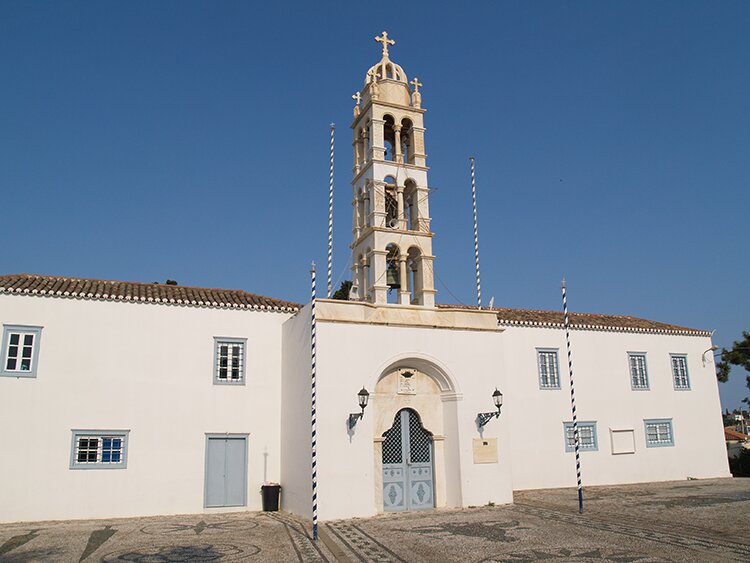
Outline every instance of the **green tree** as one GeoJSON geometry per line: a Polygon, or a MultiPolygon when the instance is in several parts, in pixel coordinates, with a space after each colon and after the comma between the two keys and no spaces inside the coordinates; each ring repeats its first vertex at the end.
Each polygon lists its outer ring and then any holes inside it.
{"type": "MultiPolygon", "coordinates": [[[[750,332],[743,331],[743,340],[735,341],[731,349],[722,349],[720,361],[716,364],[717,372],[717,377],[719,381],[724,382],[728,380],[732,366],[740,366],[748,373],[750,373],[750,332]]],[[[746,375],[746,381],[747,387],[750,388],[750,375],[746,375]]],[[[750,404],[750,398],[744,398],[743,402],[750,404]]]]}
{"type": "Polygon", "coordinates": [[[353,283],[351,280],[346,280],[341,283],[339,288],[332,294],[332,299],[343,300],[349,300],[350,293],[353,283]]]}

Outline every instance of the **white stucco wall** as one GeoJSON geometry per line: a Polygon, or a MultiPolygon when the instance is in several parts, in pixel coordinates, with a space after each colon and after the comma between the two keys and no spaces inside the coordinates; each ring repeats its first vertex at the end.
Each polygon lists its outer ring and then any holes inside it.
{"type": "Polygon", "coordinates": [[[282,395],[281,430],[283,438],[281,445],[281,509],[308,518],[312,517],[311,438],[311,311],[309,303],[293,317],[286,321],[283,326],[282,395]]]}
{"type": "MultiPolygon", "coordinates": [[[[318,457],[319,516],[324,520],[356,516],[366,517],[382,511],[382,505],[377,502],[377,483],[374,439],[378,437],[374,425],[380,411],[387,408],[388,398],[372,396],[363,418],[352,432],[348,432],[347,421],[349,413],[358,412],[357,392],[364,386],[372,393],[380,376],[394,365],[413,366],[422,362],[431,363],[443,370],[454,383],[456,390],[445,394],[442,413],[420,413],[418,396],[413,397],[415,407],[428,431],[435,433],[436,424],[429,422],[436,417],[442,418],[445,456],[444,480],[445,494],[442,500],[438,498],[438,506],[467,506],[512,502],[509,431],[511,426],[505,415],[485,426],[484,437],[498,437],[499,464],[473,464],[472,439],[480,437],[475,421],[477,413],[494,410],[491,395],[496,386],[502,388],[507,385],[500,367],[503,363],[500,331],[456,330],[411,326],[394,326],[322,321],[318,323],[318,457]]],[[[437,481],[441,470],[435,467],[437,481]]]]}
{"type": "Polygon", "coordinates": [[[205,433],[249,433],[247,510],[258,510],[261,506],[259,490],[264,479],[278,481],[280,452],[281,325],[290,315],[284,313],[24,296],[0,295],[0,323],[43,326],[36,379],[0,377],[0,446],[4,461],[0,466],[0,521],[103,517],[206,512],[222,509],[204,509],[205,433]],[[70,470],[71,429],[130,430],[126,470],[70,470]],[[246,386],[213,385],[214,340],[215,336],[247,338],[246,386]]]}
{"type": "MultiPolygon", "coordinates": [[[[581,452],[583,482],[590,485],[730,476],[724,444],[720,403],[712,356],[708,353],[706,365],[702,364],[702,355],[712,344],[707,337],[573,330],[571,337],[578,421],[597,421],[598,451],[581,452]],[[646,448],[644,419],[672,418],[675,445],[671,447],[646,448]],[[649,390],[631,390],[628,360],[628,352],[646,353],[649,390]],[[690,390],[674,390],[669,354],[687,354],[690,390]],[[635,453],[612,455],[610,429],[634,429],[635,453]]],[[[570,392],[564,331],[560,329],[509,327],[504,333],[505,359],[504,370],[507,374],[506,407],[511,427],[514,489],[576,486],[574,453],[565,453],[563,421],[571,421],[570,392]],[[535,348],[558,348],[561,388],[557,390],[540,389],[535,348]]]]}

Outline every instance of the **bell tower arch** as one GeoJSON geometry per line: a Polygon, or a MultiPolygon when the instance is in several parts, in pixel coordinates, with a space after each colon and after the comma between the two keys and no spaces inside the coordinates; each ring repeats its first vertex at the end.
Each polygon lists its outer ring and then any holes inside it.
{"type": "Polygon", "coordinates": [[[382,45],[382,59],[366,72],[363,90],[354,94],[353,148],[354,160],[352,185],[353,191],[352,267],[354,284],[352,292],[356,299],[378,305],[393,304],[435,307],[432,243],[428,198],[429,194],[424,137],[424,112],[422,104],[421,84],[416,77],[410,83],[403,69],[389,58],[389,47],[396,43],[384,32],[374,39],[382,45]]]}

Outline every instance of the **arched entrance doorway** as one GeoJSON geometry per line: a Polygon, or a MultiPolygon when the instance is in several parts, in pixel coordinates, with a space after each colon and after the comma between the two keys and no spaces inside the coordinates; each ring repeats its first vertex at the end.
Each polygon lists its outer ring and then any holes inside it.
{"type": "Polygon", "coordinates": [[[433,444],[432,436],[422,425],[419,415],[412,409],[406,408],[398,411],[390,429],[384,433],[382,447],[383,493],[383,507],[385,511],[417,510],[435,507],[434,495],[433,444]]]}
{"type": "Polygon", "coordinates": [[[433,358],[424,358],[404,355],[387,363],[382,367],[370,399],[372,404],[374,460],[374,500],[378,511],[399,511],[462,506],[457,410],[461,395],[448,371],[433,358]]]}

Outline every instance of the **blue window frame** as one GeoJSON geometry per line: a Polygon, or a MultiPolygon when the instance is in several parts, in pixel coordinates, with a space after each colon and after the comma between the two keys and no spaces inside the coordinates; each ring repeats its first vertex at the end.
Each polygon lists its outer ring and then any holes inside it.
{"type": "Polygon", "coordinates": [[[687,356],[683,354],[671,354],[670,357],[674,388],[676,390],[690,390],[690,384],[687,366],[687,356]]]}
{"type": "Polygon", "coordinates": [[[3,325],[2,348],[0,352],[0,376],[34,378],[37,374],[37,368],[40,340],[42,327],[18,325],[3,325]]]}
{"type": "Polygon", "coordinates": [[[539,379],[539,385],[540,389],[560,389],[559,365],[558,358],[558,349],[537,349],[537,360],[539,379]]]}
{"type": "Polygon", "coordinates": [[[124,469],[127,465],[127,455],[129,430],[73,430],[70,469],[124,469]]]}
{"type": "Polygon", "coordinates": [[[246,339],[238,338],[214,337],[214,367],[213,380],[214,384],[222,385],[226,384],[231,385],[245,385],[246,343],[246,339]]]}
{"type": "MultiPolygon", "coordinates": [[[[577,422],[579,438],[579,451],[598,451],[598,439],[595,421],[577,422]]],[[[575,449],[575,440],[572,422],[564,422],[565,452],[573,452],[575,449]]]]}
{"type": "Polygon", "coordinates": [[[628,355],[631,386],[632,390],[649,390],[649,383],[646,362],[646,353],[629,353],[628,355]]]}
{"type": "Polygon", "coordinates": [[[650,448],[655,447],[670,447],[675,445],[674,440],[674,436],[672,423],[672,419],[649,419],[644,421],[646,440],[646,446],[650,448]]]}

